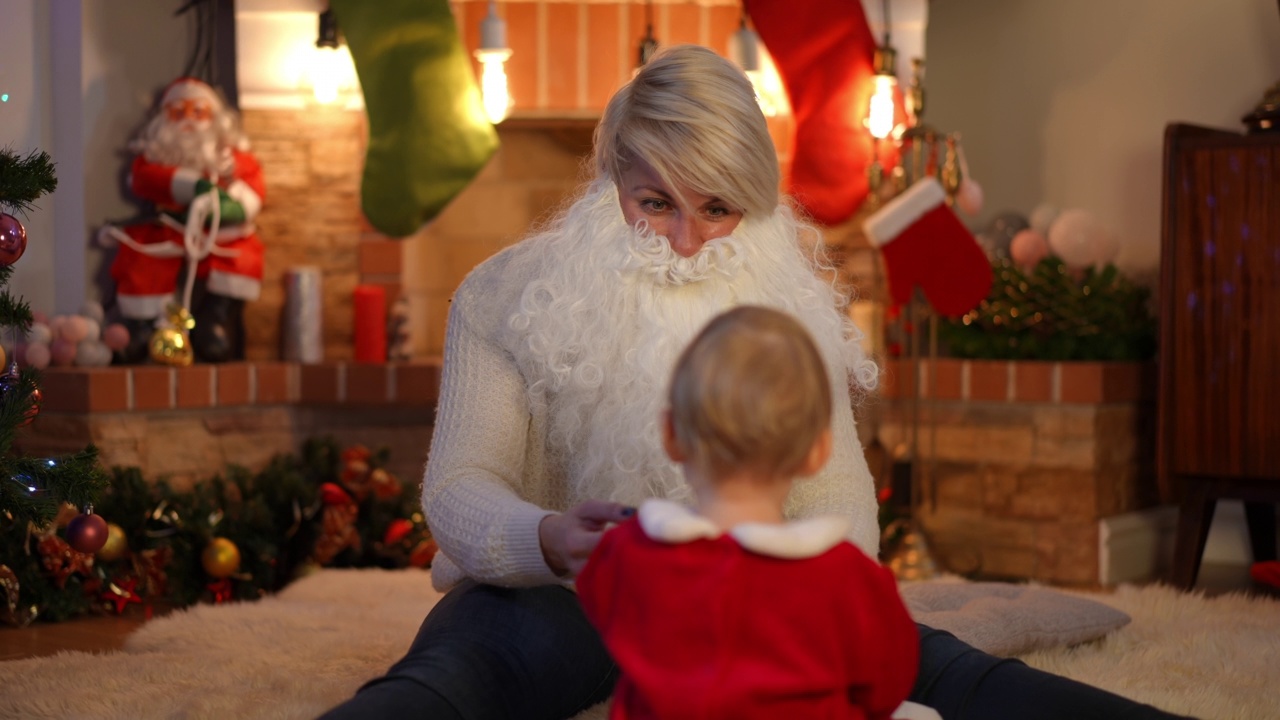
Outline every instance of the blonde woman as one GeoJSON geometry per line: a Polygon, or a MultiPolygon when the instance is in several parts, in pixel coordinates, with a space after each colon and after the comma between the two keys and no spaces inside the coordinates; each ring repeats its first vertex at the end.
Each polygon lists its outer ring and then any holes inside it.
{"type": "MultiPolygon", "coordinates": [[[[857,396],[875,385],[877,368],[858,349],[856,332],[839,306],[839,293],[815,276],[815,259],[802,242],[806,229],[780,199],[778,161],[750,82],[735,66],[705,48],[677,45],[657,55],[612,98],[595,133],[595,177],[551,225],[479,265],[462,283],[451,304],[438,413],[422,488],[423,509],[441,551],[432,567],[433,584],[447,593],[428,616],[405,657],[332,713],[331,717],[564,718],[609,698],[618,670],[569,588],[610,524],[626,520],[643,500],[654,496],[686,505],[694,499],[677,466],[663,452],[658,420],[669,375],[680,351],[713,316],[743,303],[774,308],[798,317],[817,345],[835,390],[831,459],[813,477],[795,486],[784,504],[788,519],[836,513],[849,519],[849,541],[874,558],[879,546],[874,487],[856,435],[848,390],[857,396]]],[[[922,629],[921,666],[914,699],[951,717],[1119,717],[1160,716],[1155,712],[1096,690],[979,653],[949,635],[922,629]]]]}

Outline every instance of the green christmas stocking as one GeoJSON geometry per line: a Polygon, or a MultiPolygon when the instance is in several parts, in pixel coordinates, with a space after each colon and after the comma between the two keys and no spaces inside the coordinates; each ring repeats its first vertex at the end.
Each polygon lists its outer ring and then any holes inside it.
{"type": "Polygon", "coordinates": [[[351,51],[364,94],[369,126],[369,141],[362,183],[362,207],[369,222],[379,231],[393,237],[405,237],[433,218],[470,182],[497,149],[497,134],[486,118],[471,64],[466,56],[447,0],[331,0],[330,4],[351,51]]]}

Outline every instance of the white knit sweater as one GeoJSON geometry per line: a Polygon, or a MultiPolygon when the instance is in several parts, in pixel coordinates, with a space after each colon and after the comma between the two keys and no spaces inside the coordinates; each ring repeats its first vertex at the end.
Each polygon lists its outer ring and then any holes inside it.
{"type": "MultiPolygon", "coordinates": [[[[448,320],[441,391],[422,492],[423,506],[429,528],[441,549],[432,565],[434,586],[443,592],[467,576],[481,582],[513,587],[564,582],[545,565],[537,528],[544,517],[591,498],[573,497],[564,469],[551,460],[565,453],[549,451],[546,409],[530,407],[525,382],[515,360],[519,339],[507,324],[526,285],[535,277],[539,248],[535,238],[512,246],[479,266],[466,278],[455,295],[448,320]]],[[[857,437],[850,403],[838,403],[833,425],[835,441],[832,459],[817,476],[796,482],[786,507],[790,518],[836,513],[852,519],[850,541],[875,558],[879,539],[873,483],[857,437]]]]}

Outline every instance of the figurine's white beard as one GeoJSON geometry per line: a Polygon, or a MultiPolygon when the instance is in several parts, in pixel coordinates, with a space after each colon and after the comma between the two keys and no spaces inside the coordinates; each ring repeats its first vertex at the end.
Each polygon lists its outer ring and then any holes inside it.
{"type": "Polygon", "coordinates": [[[141,137],[134,144],[135,151],[140,152],[151,162],[194,170],[205,177],[216,178],[231,174],[233,160],[230,146],[224,141],[216,125],[210,123],[204,127],[184,127],[160,114],[151,121],[141,137]]]}
{"type": "Polygon", "coordinates": [[[678,469],[663,453],[658,427],[672,367],[683,348],[710,319],[734,305],[754,304],[780,308],[802,318],[823,350],[835,385],[843,395],[851,372],[856,385],[874,384],[874,366],[867,362],[856,345],[856,331],[839,309],[840,302],[830,285],[816,278],[814,261],[801,253],[796,241],[797,222],[785,208],[764,219],[743,221],[731,236],[710,241],[691,258],[681,257],[646,227],[633,228],[624,224],[612,184],[599,182],[571,208],[559,226],[528,242],[539,242],[541,271],[524,291],[519,309],[510,317],[510,329],[518,334],[523,351],[516,358],[530,384],[529,402],[547,405],[550,459],[568,473],[570,504],[593,498],[635,504],[652,495],[689,501],[689,491],[678,469]]]}

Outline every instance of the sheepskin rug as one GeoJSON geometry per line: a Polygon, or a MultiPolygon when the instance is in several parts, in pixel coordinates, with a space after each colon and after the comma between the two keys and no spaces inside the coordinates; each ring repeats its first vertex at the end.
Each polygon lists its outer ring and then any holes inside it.
{"type": "MultiPolygon", "coordinates": [[[[424,616],[440,596],[431,589],[428,571],[325,570],[295,582],[278,595],[252,603],[197,606],[153,620],[134,633],[121,651],[98,654],[75,652],[0,663],[0,718],[311,718],[352,695],[364,681],[379,674],[405,651],[424,616]]],[[[1077,594],[1127,612],[1133,621],[1104,638],[1075,647],[1036,651],[1024,657],[1033,665],[1169,710],[1202,718],[1276,718],[1280,707],[1280,601],[1235,595],[1210,598],[1153,587],[1123,587],[1111,594],[1077,594]]]]}

